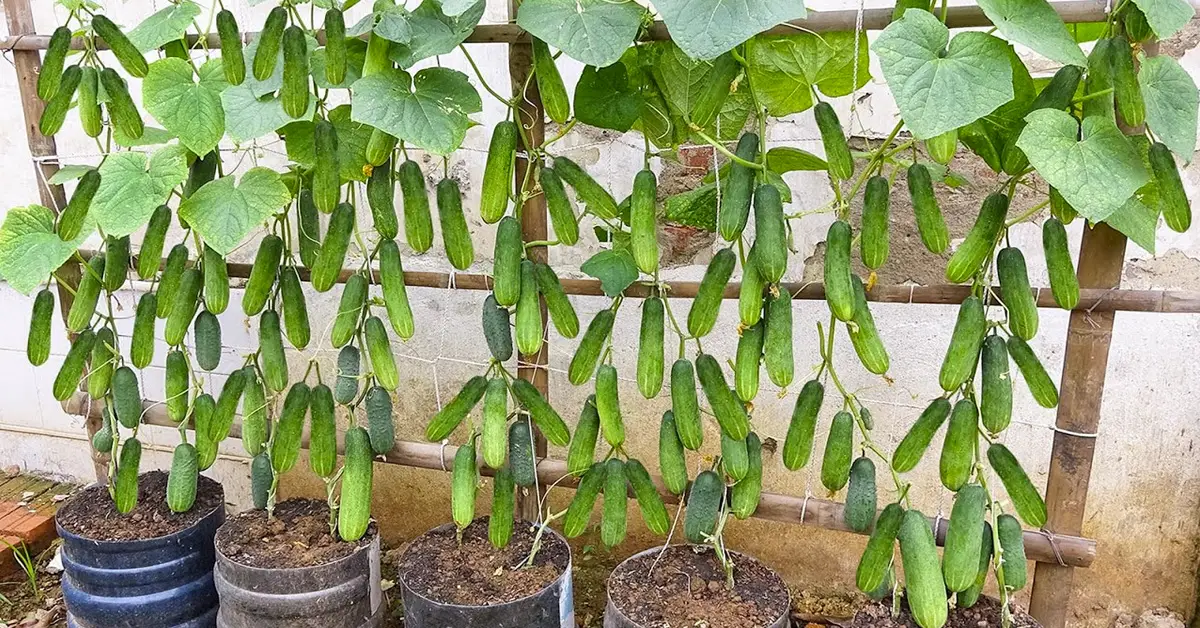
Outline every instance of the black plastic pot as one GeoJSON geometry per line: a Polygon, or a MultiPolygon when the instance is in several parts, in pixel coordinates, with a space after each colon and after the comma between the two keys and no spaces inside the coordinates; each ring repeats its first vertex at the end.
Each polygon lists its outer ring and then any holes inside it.
{"type": "Polygon", "coordinates": [[[230,560],[218,550],[214,576],[220,599],[220,609],[217,625],[222,628],[370,628],[381,626],[386,612],[380,584],[380,539],[376,533],[370,544],[361,546],[354,553],[330,563],[302,568],[261,568],[242,565],[230,560]]]}
{"type": "Polygon", "coordinates": [[[204,628],[216,626],[218,597],[213,581],[214,539],[216,531],[225,520],[224,507],[218,507],[188,528],[169,535],[151,539],[131,541],[97,541],[74,534],[58,525],[57,530],[63,542],[61,554],[64,568],[61,586],[67,609],[67,627],[72,628],[204,628]]]}
{"type": "MultiPolygon", "coordinates": [[[[398,581],[403,597],[406,628],[575,628],[571,563],[569,558],[567,565],[557,579],[533,595],[507,603],[487,606],[468,606],[444,603],[433,600],[418,593],[407,583],[403,571],[399,574],[398,581]]],[[[547,529],[545,535],[551,535],[559,542],[567,546],[565,539],[552,529],[547,529]]],[[[453,529],[453,524],[447,524],[430,531],[453,529]]],[[[415,540],[410,546],[410,552],[418,544],[415,540]]]]}
{"type": "MultiPolygon", "coordinates": [[[[628,618],[614,602],[610,590],[608,594],[603,624],[603,628],[648,628],[644,624],[638,623],[628,618]]],[[[761,628],[788,628],[790,624],[790,602],[780,616],[774,621],[761,628]]],[[[654,555],[661,551],[662,547],[655,547],[634,555],[617,566],[613,573],[619,572],[626,568],[628,563],[640,558],[654,555]]],[[[728,551],[736,564],[747,561],[757,561],[753,558],[737,552],[728,551]]]]}

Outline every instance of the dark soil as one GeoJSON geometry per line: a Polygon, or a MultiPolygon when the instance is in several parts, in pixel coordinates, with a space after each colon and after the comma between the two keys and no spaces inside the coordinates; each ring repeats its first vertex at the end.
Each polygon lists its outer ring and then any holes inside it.
{"type": "MultiPolygon", "coordinates": [[[[908,612],[907,603],[903,603],[900,616],[893,618],[891,614],[892,601],[889,597],[882,601],[872,603],[860,609],[849,626],[853,628],[920,628],[908,612]]],[[[999,601],[993,598],[984,596],[973,607],[951,609],[945,628],[989,628],[1002,626],[999,601]]],[[[1014,616],[1012,626],[1016,628],[1041,628],[1041,624],[1026,613],[1018,609],[1014,616]]]]}
{"type": "Polygon", "coordinates": [[[357,542],[346,542],[330,534],[329,525],[329,510],[326,502],[312,499],[293,499],[276,504],[274,518],[268,520],[266,510],[250,510],[231,517],[217,531],[215,543],[222,555],[239,564],[252,567],[285,569],[315,566],[331,563],[354,553],[358,548],[369,545],[377,533],[376,523],[372,522],[366,534],[357,542]]]}
{"type": "Polygon", "coordinates": [[[435,528],[410,543],[399,561],[399,578],[416,593],[437,602],[469,606],[484,606],[506,603],[527,597],[540,591],[559,577],[568,566],[570,555],[569,547],[556,536],[544,533],[533,567],[522,567],[533,545],[535,534],[530,524],[517,522],[509,545],[503,549],[495,549],[488,540],[488,516],[476,520],[464,530],[461,546],[457,541],[453,525],[435,528]]]}
{"type": "Polygon", "coordinates": [[[117,511],[106,486],[92,486],[78,492],[56,512],[56,520],[67,531],[92,540],[103,541],[130,541],[151,539],[169,535],[188,528],[218,508],[224,508],[224,493],[219,483],[204,476],[199,477],[195,505],[188,512],[176,514],[171,511],[166,502],[167,473],[155,470],[139,476],[137,505],[130,513],[122,514],[117,511]]]}
{"type": "Polygon", "coordinates": [[[785,584],[774,572],[749,557],[735,556],[735,586],[733,590],[726,588],[724,572],[710,549],[682,545],[669,547],[651,573],[657,553],[634,558],[624,564],[609,577],[608,598],[630,619],[644,626],[682,626],[703,625],[712,628],[760,628],[770,625],[789,611],[789,595],[785,584]]]}

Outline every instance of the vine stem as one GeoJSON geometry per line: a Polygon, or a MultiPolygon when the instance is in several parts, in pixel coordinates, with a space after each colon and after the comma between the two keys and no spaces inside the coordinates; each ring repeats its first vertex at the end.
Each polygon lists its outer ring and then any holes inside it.
{"type": "Polygon", "coordinates": [[[1005,223],[1005,229],[1009,228],[1015,225],[1026,221],[1042,209],[1049,205],[1050,201],[1048,199],[1035,205],[1015,218],[1005,223]]]}
{"type": "Polygon", "coordinates": [[[762,171],[766,169],[762,164],[745,160],[738,156],[712,137],[708,136],[704,131],[693,125],[690,130],[723,155],[735,163],[758,171],[762,171]]]}
{"type": "Polygon", "coordinates": [[[459,48],[472,68],[483,87],[495,98],[510,108],[514,105],[513,99],[501,96],[497,91],[493,89],[483,77],[482,73],[464,44],[459,44],[459,48]]]}

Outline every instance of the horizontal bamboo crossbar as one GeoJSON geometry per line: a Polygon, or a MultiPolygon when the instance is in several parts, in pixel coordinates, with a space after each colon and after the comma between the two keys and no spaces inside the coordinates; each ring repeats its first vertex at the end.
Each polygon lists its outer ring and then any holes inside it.
{"type": "MultiPolygon", "coordinates": [[[[805,524],[824,529],[853,532],[844,522],[844,504],[831,500],[770,493],[763,493],[754,518],[790,524],[805,524]]],[[[1081,537],[1054,535],[1027,529],[1023,534],[1028,559],[1039,561],[1078,567],[1088,567],[1096,558],[1096,541],[1081,537]]],[[[385,463],[424,469],[450,471],[458,446],[398,440],[393,449],[382,457],[385,463]]],[[[574,490],[579,480],[568,473],[565,461],[542,457],[537,466],[538,481],[544,487],[553,485],[574,490]]],[[[102,414],[102,403],[90,400],[86,393],[78,392],[62,404],[63,410],[72,415],[99,418],[102,414]]],[[[143,402],[143,420],[145,424],[175,428],[179,425],[170,420],[162,403],[143,402]]],[[[671,504],[677,504],[680,498],[667,491],[660,477],[652,474],[652,479],[665,501],[671,504]]],[[[945,518],[937,520],[930,519],[930,524],[937,524],[936,537],[938,545],[943,545],[948,522],[945,518]]],[[[234,423],[229,438],[241,438],[240,423],[234,423]]],[[[490,475],[494,472],[485,465],[480,465],[481,474],[490,475]]],[[[308,448],[308,435],[306,431],[302,441],[302,447],[308,448]]]]}

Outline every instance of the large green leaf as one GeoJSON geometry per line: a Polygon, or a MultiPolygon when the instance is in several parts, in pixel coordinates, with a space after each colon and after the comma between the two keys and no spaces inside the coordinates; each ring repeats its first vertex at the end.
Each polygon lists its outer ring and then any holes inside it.
{"type": "Polygon", "coordinates": [[[1150,26],[1159,39],[1164,39],[1172,36],[1187,24],[1195,14],[1195,10],[1187,0],[1133,0],[1134,4],[1138,6],[1145,15],[1150,26]]]}
{"type": "Polygon", "coordinates": [[[383,130],[413,146],[425,149],[439,155],[448,155],[459,147],[471,122],[467,115],[482,111],[482,103],[478,94],[463,73],[451,69],[434,67],[421,70],[414,77],[401,70],[390,70],[359,79],[352,88],[353,102],[351,116],[353,120],[383,130]]]}
{"type": "Polygon", "coordinates": [[[1001,33],[1010,41],[1026,46],[1049,59],[1060,63],[1086,67],[1087,59],[1062,20],[1046,0],[978,0],[978,5],[1001,33]]]}
{"type": "Polygon", "coordinates": [[[1104,222],[1126,235],[1130,240],[1149,253],[1154,255],[1156,246],[1156,234],[1159,212],[1143,203],[1135,197],[1129,200],[1105,219],[1104,222]]]}
{"type": "Polygon", "coordinates": [[[146,126],[141,137],[137,138],[131,138],[124,134],[120,127],[113,127],[113,142],[119,146],[127,148],[131,148],[162,145],[177,139],[176,135],[170,132],[160,128],[151,126],[146,126]]]}
{"type": "Polygon", "coordinates": [[[979,32],[961,32],[951,42],[947,27],[928,11],[906,11],[900,20],[893,22],[880,34],[873,47],[905,123],[917,138],[926,139],[968,124],[990,113],[1013,98],[1012,71],[1006,52],[1007,44],[998,38],[979,32]]]}
{"type": "Polygon", "coordinates": [[[396,43],[407,44],[412,40],[413,30],[409,18],[409,14],[404,7],[388,3],[382,5],[382,9],[375,13],[376,20],[372,30],[378,36],[396,43]]]}
{"type": "MultiPolygon", "coordinates": [[[[337,132],[338,146],[337,155],[342,181],[367,181],[367,174],[363,171],[367,161],[365,155],[367,144],[373,131],[371,127],[351,120],[351,105],[341,105],[330,111],[327,118],[334,126],[337,132]]],[[[305,168],[310,168],[316,163],[317,157],[314,142],[314,122],[307,120],[290,123],[282,129],[285,141],[288,158],[305,168]]]]}
{"type": "Polygon", "coordinates": [[[251,87],[244,83],[226,90],[220,95],[225,113],[225,124],[230,138],[239,143],[253,140],[273,132],[296,119],[311,119],[315,109],[315,100],[310,99],[309,108],[301,118],[293,118],[286,113],[279,98],[271,95],[256,98],[251,87]]]}
{"type": "Polygon", "coordinates": [[[424,0],[417,8],[408,15],[407,21],[412,33],[410,41],[406,44],[402,43],[395,43],[391,46],[390,57],[402,67],[407,68],[424,59],[451,52],[469,36],[482,18],[485,7],[485,0],[478,0],[467,10],[455,17],[448,16],[444,13],[436,0],[424,0]]]}
{"type": "Polygon", "coordinates": [[[766,159],[767,169],[779,174],[795,171],[822,171],[827,170],[828,166],[825,160],[811,153],[797,148],[785,146],[772,148],[767,152],[766,159]]]}
{"type": "Polygon", "coordinates": [[[280,210],[289,202],[291,195],[277,172],[265,167],[255,167],[246,172],[236,184],[233,176],[222,177],[206,184],[182,202],[179,208],[179,216],[188,222],[204,240],[207,245],[222,255],[232,252],[255,229],[269,217],[280,210]]]}
{"type": "Polygon", "coordinates": [[[1146,108],[1146,123],[1155,136],[1185,161],[1190,162],[1196,147],[1197,118],[1200,101],[1196,85],[1190,74],[1172,57],[1161,55],[1143,59],[1138,78],[1146,108]]]}
{"type": "Polygon", "coordinates": [[[143,52],[149,52],[171,41],[180,39],[190,26],[195,18],[200,15],[202,10],[200,6],[190,0],[185,0],[177,4],[173,4],[154,13],[133,29],[126,34],[137,48],[143,52]]]}
{"type": "Polygon", "coordinates": [[[152,63],[148,74],[142,84],[144,107],[167,130],[178,136],[181,142],[192,152],[202,155],[207,153],[217,146],[225,131],[225,116],[221,101],[221,93],[227,86],[219,60],[206,63],[202,68],[197,82],[191,64],[181,59],[169,57],[152,63]]]}
{"type": "Polygon", "coordinates": [[[643,101],[636,85],[631,84],[626,66],[619,62],[603,68],[585,67],[576,85],[574,96],[574,109],[578,121],[593,126],[625,132],[631,129],[641,114],[643,101]]]}
{"type": "Polygon", "coordinates": [[[115,153],[107,156],[99,168],[101,181],[89,213],[95,217],[99,227],[108,235],[119,237],[130,234],[145,225],[156,208],[167,201],[173,189],[184,182],[188,174],[186,152],[181,146],[173,144],[161,148],[147,158],[146,154],[132,151],[115,153]]]}
{"type": "Polygon", "coordinates": [[[472,7],[476,4],[476,0],[443,0],[442,11],[448,16],[457,17],[472,7]]]}
{"type": "Polygon", "coordinates": [[[645,9],[632,0],[523,0],[518,12],[517,23],[520,27],[584,64],[600,67],[605,67],[617,61],[634,40],[640,26],[645,9]]]}
{"type": "Polygon", "coordinates": [[[812,92],[814,87],[829,97],[842,97],[865,85],[870,78],[867,38],[865,34],[856,38],[853,32],[830,32],[819,36],[805,33],[785,36],[759,36],[751,39],[747,47],[747,59],[749,63],[749,76],[762,105],[766,107],[770,115],[779,117],[803,111],[813,106],[812,92]],[[856,47],[858,54],[858,67],[857,80],[853,80],[856,47]]]}
{"type": "Polygon", "coordinates": [[[1039,174],[1051,185],[1083,216],[1093,222],[1102,221],[1127,202],[1139,188],[1150,179],[1136,147],[1118,128],[1114,121],[1104,116],[1090,116],[1082,122],[1082,140],[1077,140],[1081,127],[1071,115],[1060,110],[1042,109],[1028,114],[1026,127],[1017,142],[1039,174]]]}
{"type": "Polygon", "coordinates": [[[709,60],[729,51],[759,33],[786,21],[805,18],[807,14],[803,0],[658,0],[655,4],[662,16],[673,39],[689,56],[703,60],[709,60]]]}
{"type": "Polygon", "coordinates": [[[1012,72],[1013,99],[985,116],[959,129],[959,139],[997,172],[1002,171],[1005,148],[1014,141],[1024,127],[1025,119],[1037,94],[1036,84],[1026,67],[1011,45],[1006,45],[1006,53],[1012,72]]]}
{"type": "Polygon", "coordinates": [[[624,249],[613,249],[598,252],[581,265],[580,270],[586,274],[600,280],[602,289],[607,296],[614,297],[620,294],[636,280],[640,274],[629,251],[624,249]]]}
{"type": "Polygon", "coordinates": [[[662,42],[646,49],[646,55],[652,55],[653,61],[651,75],[670,108],[672,115],[680,120],[702,123],[706,126],[712,126],[712,117],[702,121],[696,119],[705,114],[700,110],[714,105],[708,99],[713,98],[714,90],[719,94],[718,112],[728,96],[731,84],[739,72],[738,65],[729,54],[710,61],[702,61],[691,58],[679,47],[672,42],[662,42]]]}
{"type": "Polygon", "coordinates": [[[43,205],[34,205],[9,209],[0,228],[0,274],[16,291],[27,295],[48,279],[51,273],[61,266],[91,234],[95,228],[95,223],[89,215],[77,239],[69,242],[62,241],[54,231],[54,213],[43,205]]]}

